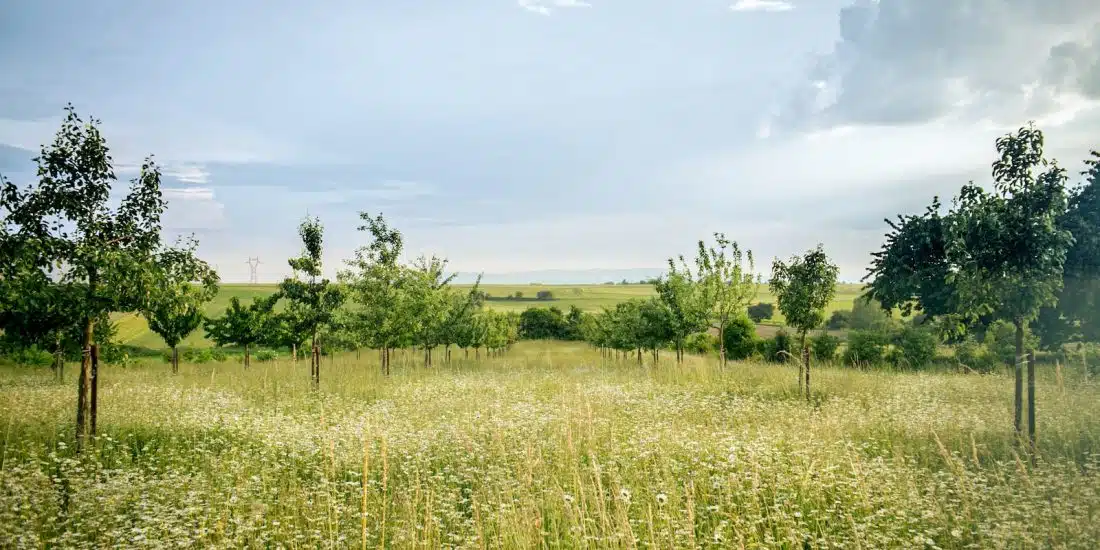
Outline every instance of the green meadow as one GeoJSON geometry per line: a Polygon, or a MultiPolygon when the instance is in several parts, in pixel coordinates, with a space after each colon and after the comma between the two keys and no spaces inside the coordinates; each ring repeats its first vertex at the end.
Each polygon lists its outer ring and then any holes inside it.
{"type": "Polygon", "coordinates": [[[798,394],[794,365],[733,363],[723,369],[711,358],[689,356],[684,364],[608,360],[581,343],[524,341],[502,357],[451,361],[425,369],[418,354],[398,350],[392,376],[380,375],[376,353],[346,354],[323,360],[320,390],[312,391],[306,363],[275,360],[244,368],[240,361],[182,365],[178,375],[153,358],[126,368],[110,365],[100,368],[98,437],[79,455],[71,449],[73,382],[59,384],[48,369],[0,367],[0,548],[754,548],[1082,548],[1095,548],[1100,532],[1100,387],[1076,369],[1043,369],[1038,380],[1040,435],[1036,468],[1013,450],[1011,376],[817,368],[812,404],[798,394]]]}

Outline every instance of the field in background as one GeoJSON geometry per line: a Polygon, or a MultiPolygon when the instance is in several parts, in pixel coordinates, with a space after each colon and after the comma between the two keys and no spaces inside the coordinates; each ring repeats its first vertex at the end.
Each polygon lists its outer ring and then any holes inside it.
{"type": "MultiPolygon", "coordinates": [[[[655,294],[652,285],[530,285],[482,285],[482,289],[492,297],[487,306],[500,311],[522,311],[531,307],[546,307],[555,306],[567,312],[574,305],[587,312],[596,312],[632,298],[644,298],[655,294]],[[555,298],[551,301],[533,301],[525,298],[533,298],[541,290],[550,290],[555,298]],[[517,292],[523,293],[524,300],[509,301],[502,299],[517,292]]],[[[120,343],[150,349],[160,349],[164,347],[163,341],[155,334],[150,331],[144,319],[136,314],[116,315],[120,343]]],[[[206,306],[205,313],[216,318],[222,314],[234,295],[247,304],[253,298],[269,295],[277,289],[275,284],[224,284],[215,299],[206,306]]],[[[827,310],[851,309],[853,301],[859,295],[861,286],[856,284],[843,284],[838,286],[837,296],[827,310]]],[[[202,347],[212,345],[204,337],[204,333],[201,328],[188,337],[181,345],[188,347],[202,347]]],[[[756,302],[775,302],[766,285],[762,285],[756,302]]],[[[783,324],[782,316],[777,313],[776,318],[765,324],[774,326],[783,324]]],[[[774,329],[762,327],[761,333],[773,333],[774,329]]],[[[470,288],[470,285],[457,285],[458,288],[470,288]]]]}
{"type": "Polygon", "coordinates": [[[1012,379],[1005,375],[908,374],[824,368],[814,370],[815,405],[797,396],[795,367],[738,363],[720,370],[713,361],[691,356],[685,365],[608,363],[582,344],[523,342],[504,358],[422,368],[418,355],[398,352],[392,377],[380,376],[375,354],[346,355],[323,361],[320,392],[310,391],[307,362],[184,364],[178,376],[158,360],[124,369],[108,365],[100,369],[98,444],[78,458],[71,451],[74,384],[57,384],[48,369],[0,367],[0,416],[5,429],[0,457],[0,546],[94,548],[150,545],[188,547],[378,547],[547,548],[611,547],[796,548],[1090,548],[1099,540],[1100,388],[1070,369],[1059,379],[1050,368],[1039,372],[1040,463],[1033,469],[1015,458],[1012,441],[1012,379]]]}

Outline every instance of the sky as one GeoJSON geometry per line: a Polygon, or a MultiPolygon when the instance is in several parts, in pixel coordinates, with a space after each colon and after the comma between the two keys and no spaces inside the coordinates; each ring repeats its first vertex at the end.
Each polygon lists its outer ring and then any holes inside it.
{"type": "Polygon", "coordinates": [[[1100,3],[1093,0],[580,0],[438,0],[301,2],[294,0],[101,1],[11,0],[0,25],[0,173],[17,184],[34,181],[33,157],[57,130],[66,103],[101,121],[123,184],[150,153],[163,168],[166,237],[194,233],[204,258],[228,281],[248,280],[247,257],[260,257],[259,278],[274,281],[290,273],[285,260],[301,250],[295,228],[305,215],[318,216],[325,225],[326,269],[332,275],[368,239],[356,230],[359,212],[381,213],[405,235],[407,255],[438,254],[464,274],[663,267],[667,257],[693,253],[697,241],[719,230],[754,253],[758,269],[822,243],[847,280],[859,280],[887,230],[883,218],[922,210],[936,194],[948,199],[967,181],[988,182],[995,138],[1033,119],[1046,134],[1048,152],[1076,175],[1089,149],[1100,148],[1100,3]]]}

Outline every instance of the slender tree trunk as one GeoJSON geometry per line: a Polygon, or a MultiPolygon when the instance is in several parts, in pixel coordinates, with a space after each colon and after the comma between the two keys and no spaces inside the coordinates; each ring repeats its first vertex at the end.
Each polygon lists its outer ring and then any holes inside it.
{"type": "Polygon", "coordinates": [[[720,359],[720,366],[725,369],[726,363],[726,358],[724,336],[724,332],[725,322],[720,323],[719,329],[720,359]]]}
{"type": "Polygon", "coordinates": [[[469,355],[468,353],[469,349],[467,348],[463,348],[464,356],[465,359],[468,359],[469,355]]]}
{"type": "Polygon", "coordinates": [[[360,348],[357,344],[355,351],[356,351],[356,360],[359,361],[360,359],[360,348]]]}
{"type": "Polygon", "coordinates": [[[172,368],[173,374],[178,374],[178,366],[179,362],[178,353],[178,349],[176,345],[172,345],[172,368]]]}
{"type": "Polygon", "coordinates": [[[64,357],[61,342],[61,337],[59,332],[55,337],[55,356],[54,360],[55,364],[55,373],[58,382],[63,383],[64,357]]]}
{"type": "Polygon", "coordinates": [[[805,384],[803,385],[801,378],[799,385],[801,392],[804,386],[805,395],[809,400],[810,392],[810,378],[809,367],[810,369],[808,350],[806,346],[806,332],[802,331],[800,340],[801,358],[799,370],[800,374],[800,378],[805,372],[805,384]]]}
{"type": "Polygon", "coordinates": [[[480,360],[480,347],[475,347],[475,360],[480,360]]]}
{"type": "Polygon", "coordinates": [[[296,343],[292,343],[291,347],[292,349],[292,361],[296,363],[298,358],[297,346],[296,343]]]}
{"type": "Polygon", "coordinates": [[[807,401],[810,401],[811,397],[810,374],[810,352],[808,348],[803,347],[802,352],[802,361],[805,366],[805,392],[807,401]]]}
{"type": "Polygon", "coordinates": [[[250,345],[245,343],[244,350],[244,367],[247,369],[250,365],[250,345]]]}
{"type": "Polygon", "coordinates": [[[643,364],[643,355],[642,348],[639,347],[637,350],[637,361],[639,365],[643,364]]]}
{"type": "Polygon", "coordinates": [[[1036,396],[1035,371],[1035,359],[1033,350],[1027,353],[1027,387],[1028,391],[1027,402],[1028,434],[1031,461],[1034,464],[1036,457],[1037,446],[1036,431],[1036,419],[1035,400],[1036,396]]]}
{"type": "Polygon", "coordinates": [[[100,402],[97,398],[99,392],[99,346],[95,344],[91,344],[91,399],[88,407],[91,412],[89,416],[89,421],[91,437],[96,437],[96,419],[99,409],[96,405],[100,402]]]}
{"type": "Polygon", "coordinates": [[[83,335],[81,367],[78,379],[78,397],[76,423],[76,446],[78,451],[82,448],[86,434],[86,420],[89,413],[88,386],[91,378],[92,362],[92,344],[94,332],[94,319],[90,316],[85,319],[85,323],[83,335]]]}
{"type": "Polygon", "coordinates": [[[1017,443],[1023,440],[1023,405],[1022,401],[1023,387],[1023,371],[1024,353],[1023,349],[1024,337],[1024,328],[1022,322],[1016,320],[1015,325],[1016,330],[1015,335],[1016,356],[1015,369],[1014,419],[1014,426],[1017,443]]]}

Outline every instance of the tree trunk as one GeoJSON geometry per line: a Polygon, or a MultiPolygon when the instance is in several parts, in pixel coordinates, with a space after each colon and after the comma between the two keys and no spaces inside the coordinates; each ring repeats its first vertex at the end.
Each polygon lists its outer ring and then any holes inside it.
{"type": "Polygon", "coordinates": [[[314,389],[317,389],[319,385],[320,355],[316,330],[313,330],[311,336],[311,381],[314,389]]]}
{"type": "Polygon", "coordinates": [[[244,350],[244,367],[247,369],[250,365],[250,345],[245,343],[244,350]]]}
{"type": "Polygon", "coordinates": [[[359,361],[360,359],[360,348],[357,344],[356,349],[356,360],[359,361]]]}
{"type": "Polygon", "coordinates": [[[296,363],[298,358],[297,347],[296,343],[292,343],[292,361],[296,363]]]}
{"type": "Polygon", "coordinates": [[[464,358],[467,359],[468,359],[469,355],[468,352],[468,348],[463,348],[464,354],[464,358]]]}
{"type": "Polygon", "coordinates": [[[98,346],[94,344],[91,347],[91,379],[90,402],[90,434],[93,438],[97,433],[97,407],[98,373],[98,346]]]}
{"type": "Polygon", "coordinates": [[[1036,390],[1035,377],[1035,359],[1033,351],[1029,351],[1027,355],[1027,387],[1028,391],[1027,404],[1028,432],[1031,462],[1034,463],[1037,449],[1036,430],[1035,394],[1036,390]]]}
{"type": "Polygon", "coordinates": [[[59,332],[55,338],[55,356],[54,360],[55,364],[55,372],[57,381],[63,383],[64,356],[61,343],[61,337],[59,332]]]}
{"type": "Polygon", "coordinates": [[[78,397],[76,423],[76,444],[77,450],[81,450],[86,434],[86,419],[89,413],[88,386],[91,378],[92,348],[94,329],[94,321],[93,317],[86,317],[83,334],[81,368],[78,380],[78,397]]]}
{"type": "Polygon", "coordinates": [[[725,369],[726,363],[726,358],[724,336],[724,328],[725,324],[721,323],[719,327],[720,361],[720,366],[725,369]]]}
{"type": "Polygon", "coordinates": [[[1023,349],[1024,335],[1024,328],[1022,322],[1016,320],[1015,325],[1016,330],[1015,335],[1016,358],[1015,367],[1014,421],[1015,434],[1017,439],[1017,443],[1021,441],[1023,436],[1023,405],[1022,401],[1023,385],[1023,371],[1024,353],[1023,349]]]}
{"type": "Polygon", "coordinates": [[[642,348],[639,347],[637,350],[637,360],[639,365],[643,364],[643,355],[642,348]]]}
{"type": "Polygon", "coordinates": [[[803,347],[802,350],[802,361],[805,366],[805,393],[808,402],[811,398],[810,381],[810,349],[803,347]]]}
{"type": "Polygon", "coordinates": [[[178,353],[178,349],[176,345],[172,345],[172,368],[173,374],[178,374],[178,366],[179,362],[178,353]]]}
{"type": "Polygon", "coordinates": [[[475,360],[480,360],[480,347],[475,347],[475,360]]]}
{"type": "Polygon", "coordinates": [[[809,368],[809,359],[808,350],[806,347],[806,332],[803,330],[800,340],[801,358],[799,370],[800,381],[799,384],[800,392],[804,390],[807,399],[809,399],[810,393],[809,383],[810,379],[809,368]],[[801,379],[804,371],[805,375],[805,383],[804,385],[801,379]]]}

